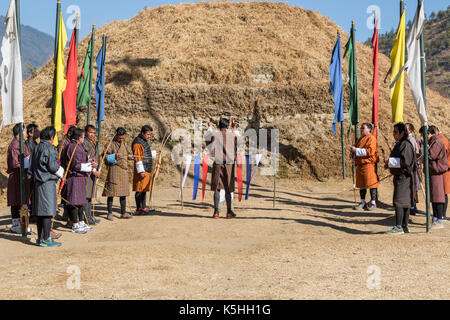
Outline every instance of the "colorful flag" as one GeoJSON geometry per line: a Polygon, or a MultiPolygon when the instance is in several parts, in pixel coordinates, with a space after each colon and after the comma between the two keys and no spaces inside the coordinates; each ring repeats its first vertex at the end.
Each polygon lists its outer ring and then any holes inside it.
{"type": "Polygon", "coordinates": [[[181,198],[182,192],[183,188],[184,189],[187,179],[188,173],[189,173],[192,162],[192,156],[190,155],[186,155],[185,157],[184,155],[185,164],[186,164],[183,181],[182,182],[181,189],[179,194],[179,198],[181,198]]]}
{"type": "Polygon", "coordinates": [[[379,65],[378,61],[379,47],[379,39],[378,18],[375,23],[375,27],[374,34],[372,39],[373,53],[373,58],[374,71],[373,80],[373,103],[372,118],[372,122],[374,125],[374,136],[378,139],[379,115],[379,65]]]}
{"type": "Polygon", "coordinates": [[[407,65],[408,79],[416,107],[423,125],[428,125],[428,120],[422,87],[421,49],[420,43],[425,21],[425,15],[424,11],[423,0],[421,0],[416,12],[412,27],[409,33],[407,41],[408,58],[407,65]]]}
{"type": "Polygon", "coordinates": [[[204,156],[203,158],[203,162],[202,167],[203,171],[202,180],[203,178],[202,185],[202,197],[203,201],[205,200],[206,190],[207,181],[208,169],[208,164],[209,158],[208,156],[204,156]]]}
{"type": "Polygon", "coordinates": [[[66,89],[63,94],[64,101],[65,117],[65,124],[64,131],[66,134],[70,126],[76,125],[77,103],[77,88],[78,66],[78,62],[76,42],[76,29],[74,29],[71,40],[70,45],[70,49],[67,67],[66,79],[67,79],[66,89]]]}
{"type": "Polygon", "coordinates": [[[356,54],[354,44],[354,25],[352,24],[351,34],[348,42],[346,45],[346,49],[344,55],[344,59],[348,53],[348,71],[349,75],[350,95],[350,103],[349,114],[351,125],[349,130],[349,134],[352,127],[358,125],[359,121],[359,108],[358,85],[357,73],[356,60],[356,54]]]}
{"type": "Polygon", "coordinates": [[[80,80],[78,88],[77,102],[77,106],[86,106],[90,104],[91,99],[90,90],[92,82],[91,65],[93,60],[92,37],[89,42],[87,51],[81,74],[80,80]]]}
{"type": "Polygon", "coordinates": [[[22,76],[21,56],[20,47],[20,41],[17,26],[16,0],[11,0],[5,21],[5,31],[2,42],[1,50],[1,54],[3,58],[0,73],[2,84],[1,93],[2,99],[3,119],[0,128],[9,125],[23,122],[23,99],[22,76]]]}
{"type": "Polygon", "coordinates": [[[247,181],[246,189],[246,193],[245,200],[248,200],[250,187],[252,175],[252,168],[251,159],[251,155],[246,155],[246,162],[247,166],[246,171],[246,183],[247,181]]]}
{"type": "Polygon", "coordinates": [[[194,186],[193,201],[197,200],[198,189],[200,176],[201,157],[199,156],[195,156],[194,165],[195,165],[194,170],[194,186]]]}
{"type": "Polygon", "coordinates": [[[242,155],[238,155],[237,158],[237,174],[238,192],[239,202],[241,202],[243,197],[243,162],[242,155]]]}
{"type": "Polygon", "coordinates": [[[333,50],[332,57],[329,69],[330,79],[331,79],[329,91],[333,93],[335,104],[335,117],[333,123],[332,129],[334,134],[336,135],[336,124],[344,121],[344,114],[343,91],[342,66],[341,55],[341,39],[339,35],[335,46],[333,50]]]}
{"type": "Polygon", "coordinates": [[[248,200],[251,183],[252,180],[255,175],[256,174],[260,164],[262,158],[262,154],[256,154],[255,157],[255,168],[256,169],[252,170],[252,163],[251,163],[253,158],[251,155],[247,155],[247,184],[246,195],[245,199],[248,200]]]}
{"type": "Polygon", "coordinates": [[[405,75],[403,71],[405,63],[405,37],[406,33],[405,18],[405,9],[402,14],[398,28],[396,39],[393,48],[391,52],[391,95],[392,115],[392,119],[393,123],[403,122],[404,102],[405,75]]]}
{"type": "Polygon", "coordinates": [[[102,46],[97,56],[96,61],[98,69],[98,73],[96,83],[96,92],[97,114],[97,127],[100,122],[105,120],[105,71],[106,49],[106,38],[104,35],[104,41],[105,53],[102,46]]]}
{"type": "MultiPolygon", "coordinates": [[[[62,12],[60,12],[59,31],[59,35],[57,47],[57,56],[56,71],[55,75],[56,79],[55,84],[55,91],[53,111],[53,126],[58,134],[62,129],[62,123],[63,101],[63,93],[66,88],[65,68],[64,57],[64,49],[66,45],[67,41],[67,34],[62,15],[62,12]]],[[[57,146],[58,142],[57,136],[55,136],[54,145],[57,146]]]]}

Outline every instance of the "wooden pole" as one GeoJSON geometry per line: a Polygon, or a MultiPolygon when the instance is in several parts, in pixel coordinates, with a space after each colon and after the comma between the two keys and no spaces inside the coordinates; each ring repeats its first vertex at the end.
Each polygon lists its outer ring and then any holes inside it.
{"type": "Polygon", "coordinates": [[[184,169],[183,160],[181,164],[180,167],[181,165],[180,176],[180,185],[181,197],[180,199],[182,211],[184,211],[183,193],[183,187],[182,185],[183,181],[183,177],[184,169]]]}
{"type": "Polygon", "coordinates": [[[90,73],[91,81],[89,89],[89,100],[87,116],[87,125],[90,125],[91,109],[92,92],[93,78],[93,66],[94,60],[95,40],[95,23],[92,28],[91,43],[91,48],[90,67],[90,73]]]}
{"type": "MultiPolygon", "coordinates": [[[[341,124],[341,142],[342,148],[341,152],[342,156],[342,166],[343,180],[346,180],[347,176],[346,175],[346,165],[345,146],[345,138],[344,125],[344,121],[342,121],[341,124]]],[[[337,34],[339,38],[340,36],[340,32],[338,29],[337,34]]]]}
{"type": "MultiPolygon", "coordinates": [[[[427,134],[428,128],[428,124],[425,125],[424,140],[424,155],[425,177],[425,186],[426,208],[427,224],[426,229],[427,233],[431,232],[431,218],[430,201],[431,197],[430,192],[430,186],[429,163],[429,157],[428,138],[427,134]]],[[[426,83],[425,57],[424,48],[424,30],[422,30],[420,41],[421,57],[422,89],[425,106],[427,106],[426,83]]],[[[421,6],[421,0],[418,1],[419,6],[421,6]]]]}
{"type": "Polygon", "coordinates": [[[61,11],[61,0],[57,0],[56,19],[55,37],[54,58],[54,73],[52,97],[52,124],[54,128],[55,126],[54,116],[55,112],[55,105],[56,83],[56,79],[57,75],[56,72],[58,48],[59,36],[60,13],[61,11]]]}
{"type": "Polygon", "coordinates": [[[78,11],[76,18],[76,23],[75,27],[76,33],[75,31],[76,47],[78,53],[79,34],[79,30],[80,24],[79,26],[80,18],[80,14],[78,11]]]}
{"type": "MultiPolygon", "coordinates": [[[[356,59],[356,55],[355,36],[355,32],[354,19],[352,22],[352,30],[351,28],[352,37],[353,55],[354,74],[354,78],[356,82],[357,76],[356,59]]],[[[359,124],[355,123],[355,145],[357,144],[358,140],[358,131],[357,129],[358,125],[359,124]]],[[[357,102],[356,105],[354,105],[355,110],[353,111],[359,113],[359,107],[357,102]]],[[[357,95],[358,88],[356,87],[355,89],[357,95]]]]}
{"type": "MultiPolygon", "coordinates": [[[[24,123],[20,123],[19,138],[19,144],[20,154],[19,158],[20,164],[20,191],[21,207],[26,205],[26,192],[25,188],[26,180],[25,182],[24,149],[24,123]]],[[[16,21],[16,25],[18,37],[19,46],[19,50],[20,54],[22,53],[21,38],[20,10],[20,0],[15,0],[16,21]]],[[[21,208],[21,226],[22,236],[27,237],[29,220],[28,213],[26,206],[25,208],[21,208]]]]}

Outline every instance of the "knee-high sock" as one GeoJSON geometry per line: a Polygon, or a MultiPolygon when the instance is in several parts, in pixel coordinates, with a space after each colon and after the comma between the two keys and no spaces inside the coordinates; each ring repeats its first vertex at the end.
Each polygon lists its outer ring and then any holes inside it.
{"type": "Polygon", "coordinates": [[[79,212],[78,208],[73,206],[69,206],[68,208],[70,215],[71,219],[74,224],[79,223],[79,212]]]}
{"type": "Polygon", "coordinates": [[[84,216],[84,212],[83,207],[78,207],[78,218],[80,222],[81,222],[85,220],[84,216]]]}
{"type": "Polygon", "coordinates": [[[43,217],[42,228],[42,240],[47,241],[50,237],[51,230],[52,218],[47,216],[48,217],[43,217]]]}
{"type": "Polygon", "coordinates": [[[107,208],[108,214],[112,214],[113,201],[114,199],[113,197],[109,197],[107,200],[107,208]]]}
{"type": "Polygon", "coordinates": [[[142,197],[141,202],[142,200],[141,204],[142,202],[142,207],[144,210],[147,206],[146,205],[146,194],[147,194],[146,192],[142,192],[142,197]]]}
{"type": "Polygon", "coordinates": [[[447,217],[448,203],[448,195],[445,195],[445,199],[444,214],[444,219],[448,218],[447,217]]]}
{"type": "MultiPolygon", "coordinates": [[[[405,210],[407,209],[403,208],[397,207],[395,208],[396,216],[396,226],[399,227],[404,227],[403,222],[404,224],[405,210]]],[[[409,218],[409,213],[408,215],[408,220],[409,218]]]]}
{"type": "Polygon", "coordinates": [[[362,189],[361,188],[360,193],[361,200],[364,200],[364,202],[367,194],[367,190],[366,189],[362,189]]]}
{"type": "Polygon", "coordinates": [[[43,235],[43,217],[37,217],[37,230],[38,240],[44,240],[43,235]]]}
{"type": "Polygon", "coordinates": [[[11,213],[12,219],[20,219],[20,206],[12,206],[11,209],[11,213]]]}
{"type": "Polygon", "coordinates": [[[230,213],[232,210],[232,198],[231,193],[226,193],[225,198],[226,198],[227,208],[228,213],[230,213]]]}
{"type": "Polygon", "coordinates": [[[214,208],[215,212],[218,212],[219,211],[220,197],[220,191],[216,191],[214,194],[214,208]]]}
{"type": "Polygon", "coordinates": [[[370,192],[371,196],[371,200],[372,202],[376,202],[378,199],[377,200],[378,196],[378,190],[376,189],[371,189],[370,192]]]}
{"type": "Polygon", "coordinates": [[[126,212],[126,197],[120,197],[120,201],[121,213],[123,216],[126,212]]]}

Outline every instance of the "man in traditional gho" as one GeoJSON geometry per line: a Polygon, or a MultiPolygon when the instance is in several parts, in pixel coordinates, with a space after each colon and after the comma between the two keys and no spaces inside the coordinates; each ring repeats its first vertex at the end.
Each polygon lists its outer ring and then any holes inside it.
{"type": "Polygon", "coordinates": [[[219,131],[211,134],[208,138],[207,145],[210,149],[211,156],[214,161],[212,175],[211,187],[214,194],[214,213],[213,218],[218,219],[219,217],[220,191],[225,189],[225,197],[227,205],[227,219],[232,219],[236,218],[236,214],[232,210],[232,194],[235,190],[235,164],[237,157],[237,138],[235,134],[229,131],[230,123],[228,119],[221,119],[219,123],[219,131]]]}
{"type": "Polygon", "coordinates": [[[62,244],[52,240],[51,233],[51,229],[52,219],[56,216],[57,198],[56,190],[58,180],[62,179],[64,175],[64,169],[58,164],[58,155],[53,145],[54,139],[56,135],[56,130],[52,127],[47,127],[41,133],[41,142],[34,150],[32,159],[28,175],[29,179],[34,181],[33,185],[34,187],[33,191],[35,195],[34,209],[37,216],[37,245],[43,247],[58,247],[62,244]]]}
{"type": "Polygon", "coordinates": [[[34,149],[37,145],[37,143],[36,141],[40,134],[38,127],[36,124],[31,124],[27,126],[27,140],[25,141],[25,145],[26,145],[31,156],[31,153],[32,155],[34,149]]]}
{"type": "MultiPolygon", "coordinates": [[[[96,143],[95,141],[97,133],[97,129],[92,125],[85,126],[85,138],[82,146],[84,150],[87,154],[89,162],[94,162],[98,164],[100,161],[96,143]]],[[[91,174],[87,180],[86,191],[87,203],[84,209],[86,216],[88,224],[92,226],[100,223],[100,220],[96,219],[92,216],[92,200],[94,196],[96,182],[97,178],[95,174],[91,174]]],[[[97,171],[95,168],[93,171],[97,171]]]]}
{"type": "MultiPolygon", "coordinates": [[[[13,127],[13,139],[9,146],[7,154],[7,174],[9,175],[7,189],[7,201],[8,207],[11,207],[12,225],[11,232],[17,234],[21,234],[20,211],[22,206],[21,197],[20,174],[21,163],[20,162],[20,143],[19,139],[20,131],[20,123],[13,127]]],[[[28,149],[25,144],[24,147],[25,183],[25,204],[29,204],[30,192],[30,188],[29,181],[27,177],[27,170],[29,166],[30,156],[28,149]]],[[[24,127],[24,139],[26,139],[26,131],[24,127]]]]}
{"type": "Polygon", "coordinates": [[[126,144],[127,131],[123,128],[117,128],[115,138],[110,145],[105,146],[105,150],[106,156],[105,161],[108,168],[108,171],[105,188],[103,193],[103,197],[107,197],[108,220],[112,221],[113,219],[112,209],[114,197],[119,197],[121,210],[121,219],[130,219],[133,217],[126,210],[126,198],[130,195],[128,169],[128,160],[134,160],[134,156],[130,156],[126,144]]]}
{"type": "Polygon", "coordinates": [[[143,215],[147,215],[155,211],[146,207],[146,193],[151,191],[151,177],[153,166],[153,160],[157,155],[156,151],[152,151],[148,141],[149,141],[153,132],[153,128],[149,126],[144,126],[141,130],[140,134],[135,138],[132,144],[132,149],[135,160],[135,164],[133,182],[133,191],[137,193],[135,194],[136,206],[136,216],[143,215]]]}
{"type": "Polygon", "coordinates": [[[408,139],[413,146],[416,156],[416,166],[414,174],[415,184],[415,194],[414,192],[415,201],[414,206],[411,208],[410,215],[415,216],[419,212],[417,208],[417,203],[419,203],[419,199],[418,194],[423,188],[422,184],[421,167],[421,163],[423,160],[423,152],[422,147],[423,145],[420,139],[415,136],[415,129],[413,124],[407,122],[406,126],[408,133],[408,139]]]}
{"type": "MultiPolygon", "coordinates": [[[[430,126],[427,133],[429,144],[429,165],[430,183],[431,199],[433,211],[433,229],[444,229],[443,222],[445,203],[444,175],[449,169],[446,149],[444,144],[441,139],[438,138],[436,127],[430,126]]],[[[421,131],[423,135],[425,132],[425,127],[424,126],[421,131]]]]}
{"type": "MultiPolygon", "coordinates": [[[[445,202],[443,220],[445,221],[447,220],[448,200],[448,196],[450,193],[450,167],[449,169],[444,175],[444,184],[445,198],[445,202]]],[[[444,144],[446,148],[446,150],[448,162],[450,165],[450,143],[448,139],[442,134],[438,128],[436,128],[438,133],[438,138],[440,138],[444,144]]]]}
{"type": "MultiPolygon", "coordinates": [[[[27,139],[25,142],[26,147],[27,147],[30,154],[30,160],[34,150],[38,143],[35,141],[39,138],[40,134],[40,130],[39,132],[38,127],[36,124],[31,124],[27,126],[27,139]]],[[[33,211],[33,207],[35,200],[35,195],[32,191],[31,194],[31,202],[29,206],[30,216],[30,223],[35,223],[37,218],[36,219],[36,214],[34,210],[33,211]]],[[[30,180],[30,190],[33,190],[32,180],[30,180]]]]}
{"type": "MultiPolygon", "coordinates": [[[[71,126],[68,130],[67,134],[64,137],[64,139],[60,141],[57,148],[58,156],[58,161],[62,166],[64,170],[67,170],[67,163],[62,162],[62,158],[70,143],[73,132],[76,128],[75,126],[71,126]]],[[[67,208],[67,204],[63,201],[62,200],[62,205],[64,209],[63,216],[63,220],[68,222],[67,223],[67,228],[72,229],[73,227],[73,223],[69,214],[68,213],[67,208]]],[[[64,185],[61,193],[61,197],[65,199],[67,198],[67,189],[66,185],[64,185]]]]}
{"type": "Polygon", "coordinates": [[[360,210],[364,209],[370,211],[377,209],[377,200],[379,184],[379,180],[377,172],[377,164],[379,161],[379,152],[376,138],[372,135],[373,125],[366,123],[360,127],[361,136],[356,145],[351,148],[351,152],[356,166],[356,187],[360,189],[361,203],[353,209],[360,210]],[[367,189],[370,189],[371,201],[370,203],[366,203],[367,189]]]}
{"type": "Polygon", "coordinates": [[[66,181],[67,191],[67,209],[73,223],[72,233],[84,234],[88,231],[93,230],[85,222],[83,214],[83,208],[87,205],[86,186],[90,174],[99,175],[96,169],[99,165],[94,161],[89,161],[87,154],[82,146],[84,142],[85,136],[83,130],[77,128],[73,130],[70,142],[63,156],[68,172],[66,181]]]}
{"type": "Polygon", "coordinates": [[[395,235],[409,233],[409,219],[411,207],[415,204],[414,194],[416,189],[415,184],[416,180],[414,175],[416,170],[416,152],[415,148],[409,139],[406,124],[400,123],[394,126],[394,136],[396,144],[390,155],[390,158],[385,160],[385,168],[390,170],[391,173],[394,177],[394,197],[393,201],[396,213],[396,226],[387,232],[388,234],[395,235]]]}

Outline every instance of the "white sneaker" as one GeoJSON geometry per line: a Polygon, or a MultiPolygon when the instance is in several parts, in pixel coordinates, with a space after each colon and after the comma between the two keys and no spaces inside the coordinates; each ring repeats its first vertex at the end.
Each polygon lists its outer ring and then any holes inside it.
{"type": "Polygon", "coordinates": [[[444,227],[442,223],[436,222],[434,224],[433,222],[432,229],[434,230],[443,229],[444,227]]]}
{"type": "Polygon", "coordinates": [[[72,231],[73,233],[82,234],[86,234],[87,232],[88,231],[79,224],[77,224],[73,226],[72,231]]]}
{"type": "Polygon", "coordinates": [[[92,231],[93,229],[93,228],[89,226],[83,221],[84,222],[80,222],[81,227],[83,228],[87,231],[92,231]]]}
{"type": "Polygon", "coordinates": [[[10,230],[11,232],[15,234],[20,234],[21,236],[22,232],[21,227],[19,226],[12,226],[10,230]]]}

